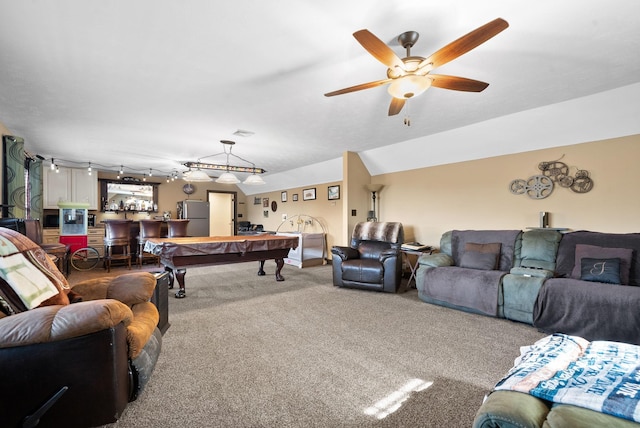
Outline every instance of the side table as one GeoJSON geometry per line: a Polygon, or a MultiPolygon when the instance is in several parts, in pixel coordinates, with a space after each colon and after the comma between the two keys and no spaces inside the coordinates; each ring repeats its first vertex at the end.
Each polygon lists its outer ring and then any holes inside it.
{"type": "Polygon", "coordinates": [[[406,262],[410,269],[410,275],[409,279],[407,283],[407,288],[416,288],[416,274],[418,266],[418,260],[421,255],[426,254],[432,254],[434,250],[433,247],[427,247],[421,250],[414,250],[403,248],[400,250],[406,262]],[[413,280],[413,286],[410,285],[413,280]],[[415,256],[413,260],[411,256],[415,256]]]}
{"type": "Polygon", "coordinates": [[[156,278],[156,287],[150,301],[157,307],[160,316],[159,318],[158,327],[162,334],[163,335],[170,326],[168,310],[168,291],[170,278],[167,272],[160,271],[156,272],[152,272],[156,278]]]}

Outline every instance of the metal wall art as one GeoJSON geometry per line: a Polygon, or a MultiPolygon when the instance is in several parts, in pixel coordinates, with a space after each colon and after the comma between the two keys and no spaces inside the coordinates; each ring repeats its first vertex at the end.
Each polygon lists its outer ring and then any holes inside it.
{"type": "Polygon", "coordinates": [[[538,168],[543,174],[530,176],[528,180],[520,179],[512,180],[509,186],[511,193],[516,194],[525,194],[533,199],[542,199],[548,197],[553,192],[555,185],[569,189],[577,193],[588,193],[593,187],[593,181],[589,176],[589,172],[585,170],[577,170],[573,177],[569,174],[570,170],[569,166],[559,160],[553,161],[545,161],[538,164],[538,168]]]}

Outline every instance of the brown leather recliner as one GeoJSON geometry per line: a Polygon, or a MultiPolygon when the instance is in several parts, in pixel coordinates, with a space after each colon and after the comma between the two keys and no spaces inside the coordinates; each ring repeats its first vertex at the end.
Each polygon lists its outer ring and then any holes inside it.
{"type": "Polygon", "coordinates": [[[39,246],[22,234],[0,227],[0,386],[0,405],[2,409],[2,427],[36,426],[41,427],[84,427],[101,425],[118,420],[128,402],[135,400],[148,381],[160,353],[161,335],[157,327],[159,317],[158,310],[149,300],[154,291],[156,280],[153,274],[145,272],[130,273],[113,278],[100,278],[80,282],[71,289],[65,278],[39,246]]]}
{"type": "Polygon", "coordinates": [[[333,283],[336,286],[375,290],[387,292],[397,292],[401,284],[402,272],[402,261],[400,247],[404,240],[403,223],[395,222],[360,222],[354,228],[349,247],[337,246],[332,247],[333,283]]]}

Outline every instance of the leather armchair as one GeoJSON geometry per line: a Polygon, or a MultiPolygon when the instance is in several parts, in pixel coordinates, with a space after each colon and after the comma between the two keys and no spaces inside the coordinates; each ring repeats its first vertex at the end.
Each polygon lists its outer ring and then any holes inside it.
{"type": "Polygon", "coordinates": [[[375,290],[387,292],[397,292],[401,284],[402,272],[402,261],[400,247],[404,240],[403,224],[396,222],[360,222],[354,228],[349,247],[337,246],[332,247],[333,284],[336,286],[375,290]]]}
{"type": "MultiPolygon", "coordinates": [[[[156,364],[161,348],[161,332],[156,328],[159,317],[158,310],[150,301],[156,282],[155,276],[147,272],[139,272],[108,278],[99,278],[80,282],[71,289],[64,277],[40,247],[23,235],[5,228],[0,228],[0,242],[15,249],[13,254],[3,252],[0,256],[5,259],[18,257],[42,273],[59,292],[30,310],[17,292],[12,279],[3,274],[0,280],[0,382],[0,401],[4,410],[2,425],[8,427],[36,426],[41,427],[83,427],[100,425],[117,421],[129,401],[135,400],[146,384],[156,364]]],[[[40,275],[30,275],[31,280],[40,275]]]]}

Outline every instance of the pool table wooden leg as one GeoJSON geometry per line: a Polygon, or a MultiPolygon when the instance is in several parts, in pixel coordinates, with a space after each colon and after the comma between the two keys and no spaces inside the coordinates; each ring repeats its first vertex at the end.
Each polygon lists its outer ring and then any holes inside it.
{"type": "Polygon", "coordinates": [[[276,266],[277,266],[275,275],[277,281],[284,281],[285,278],[281,275],[281,270],[284,265],[284,259],[282,258],[275,258],[276,266]]]}

